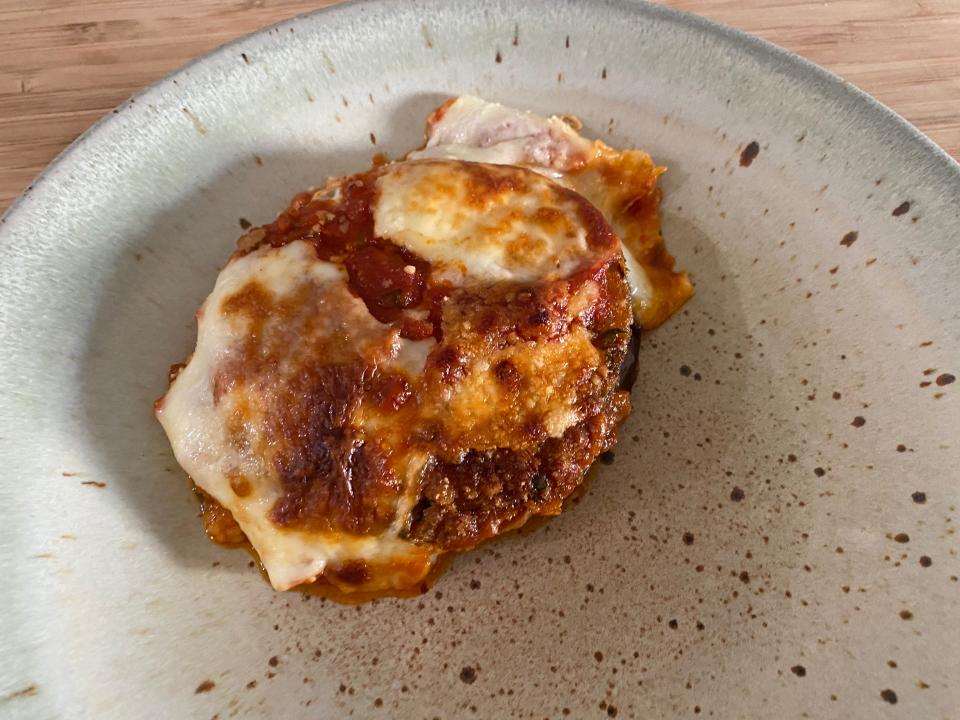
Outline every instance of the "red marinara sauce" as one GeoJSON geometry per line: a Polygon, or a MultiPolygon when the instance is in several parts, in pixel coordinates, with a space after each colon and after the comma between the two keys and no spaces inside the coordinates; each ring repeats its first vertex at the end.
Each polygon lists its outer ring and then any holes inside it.
{"type": "Polygon", "coordinates": [[[404,312],[423,306],[430,274],[430,264],[410,251],[375,234],[373,215],[378,172],[374,170],[345,180],[340,187],[338,197],[322,197],[315,199],[310,192],[299,193],[274,222],[263,227],[264,237],[260,243],[278,247],[297,240],[308,241],[313,245],[319,259],[341,262],[348,273],[350,290],[363,300],[371,314],[379,321],[385,323],[399,322],[402,336],[411,339],[422,339],[434,335],[435,325],[430,319],[410,315],[404,312]]]}

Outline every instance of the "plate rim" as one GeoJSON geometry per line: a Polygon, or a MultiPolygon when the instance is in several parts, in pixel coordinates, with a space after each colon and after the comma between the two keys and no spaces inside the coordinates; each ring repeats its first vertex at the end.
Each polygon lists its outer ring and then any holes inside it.
{"type": "MultiPolygon", "coordinates": [[[[592,4],[647,16],[657,21],[672,23],[720,39],[729,45],[749,52],[756,57],[793,72],[808,84],[824,87],[842,100],[844,105],[852,104],[870,112],[886,126],[897,130],[937,162],[941,171],[951,175],[960,184],[960,163],[912,123],[893,109],[838,74],[770,41],[720,22],[686,11],[661,5],[650,0],[601,0],[592,4]]],[[[3,226],[30,201],[34,188],[47,181],[81,151],[90,137],[107,129],[124,110],[143,98],[185,76],[192,70],[251,41],[281,28],[325,15],[365,12],[367,8],[390,8],[404,6],[403,0],[349,0],[336,4],[294,15],[240,36],[209,50],[138,90],[107,112],[58,153],[31,181],[0,216],[0,239],[3,234],[3,226]]],[[[432,5],[443,8],[444,0],[416,0],[415,6],[432,5]]],[[[523,0],[497,0],[502,4],[513,4],[523,0]]],[[[566,4],[579,5],[578,0],[564,0],[566,4]]]]}

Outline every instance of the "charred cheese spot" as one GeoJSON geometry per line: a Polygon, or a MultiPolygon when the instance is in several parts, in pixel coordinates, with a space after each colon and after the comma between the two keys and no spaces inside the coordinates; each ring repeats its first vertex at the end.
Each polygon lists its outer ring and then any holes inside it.
{"type": "Polygon", "coordinates": [[[469,548],[534,516],[556,514],[597,456],[610,448],[631,404],[621,376],[631,356],[632,298],[646,327],[659,322],[690,293],[685,276],[676,274],[658,235],[656,169],[644,153],[621,153],[583,139],[567,123],[461,98],[432,115],[429,142],[419,159],[377,164],[367,173],[332,180],[320,191],[297,195],[276,222],[248,231],[199,312],[197,348],[186,364],[170,372],[171,389],[155,406],[179,462],[199,488],[207,532],[220,543],[249,542],[274,587],[281,590],[316,581],[355,598],[422,587],[443,553],[469,548]],[[633,253],[624,257],[616,230],[633,253]]]}
{"type": "Polygon", "coordinates": [[[359,560],[349,560],[331,569],[327,574],[328,578],[342,584],[353,586],[362,586],[371,579],[371,568],[366,562],[359,560]]]}
{"type": "Polygon", "coordinates": [[[497,381],[506,389],[510,391],[518,391],[522,384],[522,377],[514,364],[507,358],[496,363],[493,367],[493,374],[497,381]]]}

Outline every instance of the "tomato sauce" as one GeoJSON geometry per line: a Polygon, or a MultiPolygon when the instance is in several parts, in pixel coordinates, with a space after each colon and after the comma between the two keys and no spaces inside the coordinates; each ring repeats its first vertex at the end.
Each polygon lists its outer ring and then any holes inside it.
{"type": "Polygon", "coordinates": [[[399,322],[402,336],[414,340],[430,337],[435,331],[435,324],[427,319],[409,316],[405,311],[422,306],[430,273],[430,264],[410,251],[376,235],[373,218],[377,173],[373,171],[353,178],[340,187],[338,198],[315,198],[311,193],[299,193],[277,220],[263,228],[265,235],[262,242],[277,248],[297,240],[308,241],[313,245],[320,259],[341,262],[348,272],[350,290],[363,300],[371,314],[379,321],[387,324],[399,322]]]}

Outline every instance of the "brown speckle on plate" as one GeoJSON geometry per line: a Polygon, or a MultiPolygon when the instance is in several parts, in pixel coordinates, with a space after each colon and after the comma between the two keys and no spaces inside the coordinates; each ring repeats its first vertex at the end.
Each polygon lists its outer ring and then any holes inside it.
{"type": "Polygon", "coordinates": [[[194,692],[196,694],[200,694],[205,693],[211,691],[215,686],[215,682],[209,679],[206,679],[199,684],[196,688],[194,692]]]}
{"type": "Polygon", "coordinates": [[[892,213],[893,217],[898,217],[906,213],[910,210],[910,202],[904,201],[893,210],[892,213]]]}
{"type": "Polygon", "coordinates": [[[754,140],[747,144],[740,154],[739,164],[743,167],[749,167],[757,156],[758,156],[760,149],[758,142],[754,140]]]}
{"type": "Polygon", "coordinates": [[[897,695],[892,689],[885,689],[881,691],[880,695],[883,700],[891,704],[896,704],[898,700],[897,695]]]}
{"type": "Polygon", "coordinates": [[[464,666],[460,672],[459,677],[462,682],[466,684],[473,684],[477,678],[477,670],[470,666],[464,666]]]}
{"type": "Polygon", "coordinates": [[[851,247],[858,238],[858,231],[850,231],[845,234],[841,240],[840,244],[845,247],[851,247]]]}
{"type": "Polygon", "coordinates": [[[36,685],[30,685],[21,689],[2,696],[0,696],[0,702],[16,698],[29,697],[37,695],[38,689],[36,685]]]}

